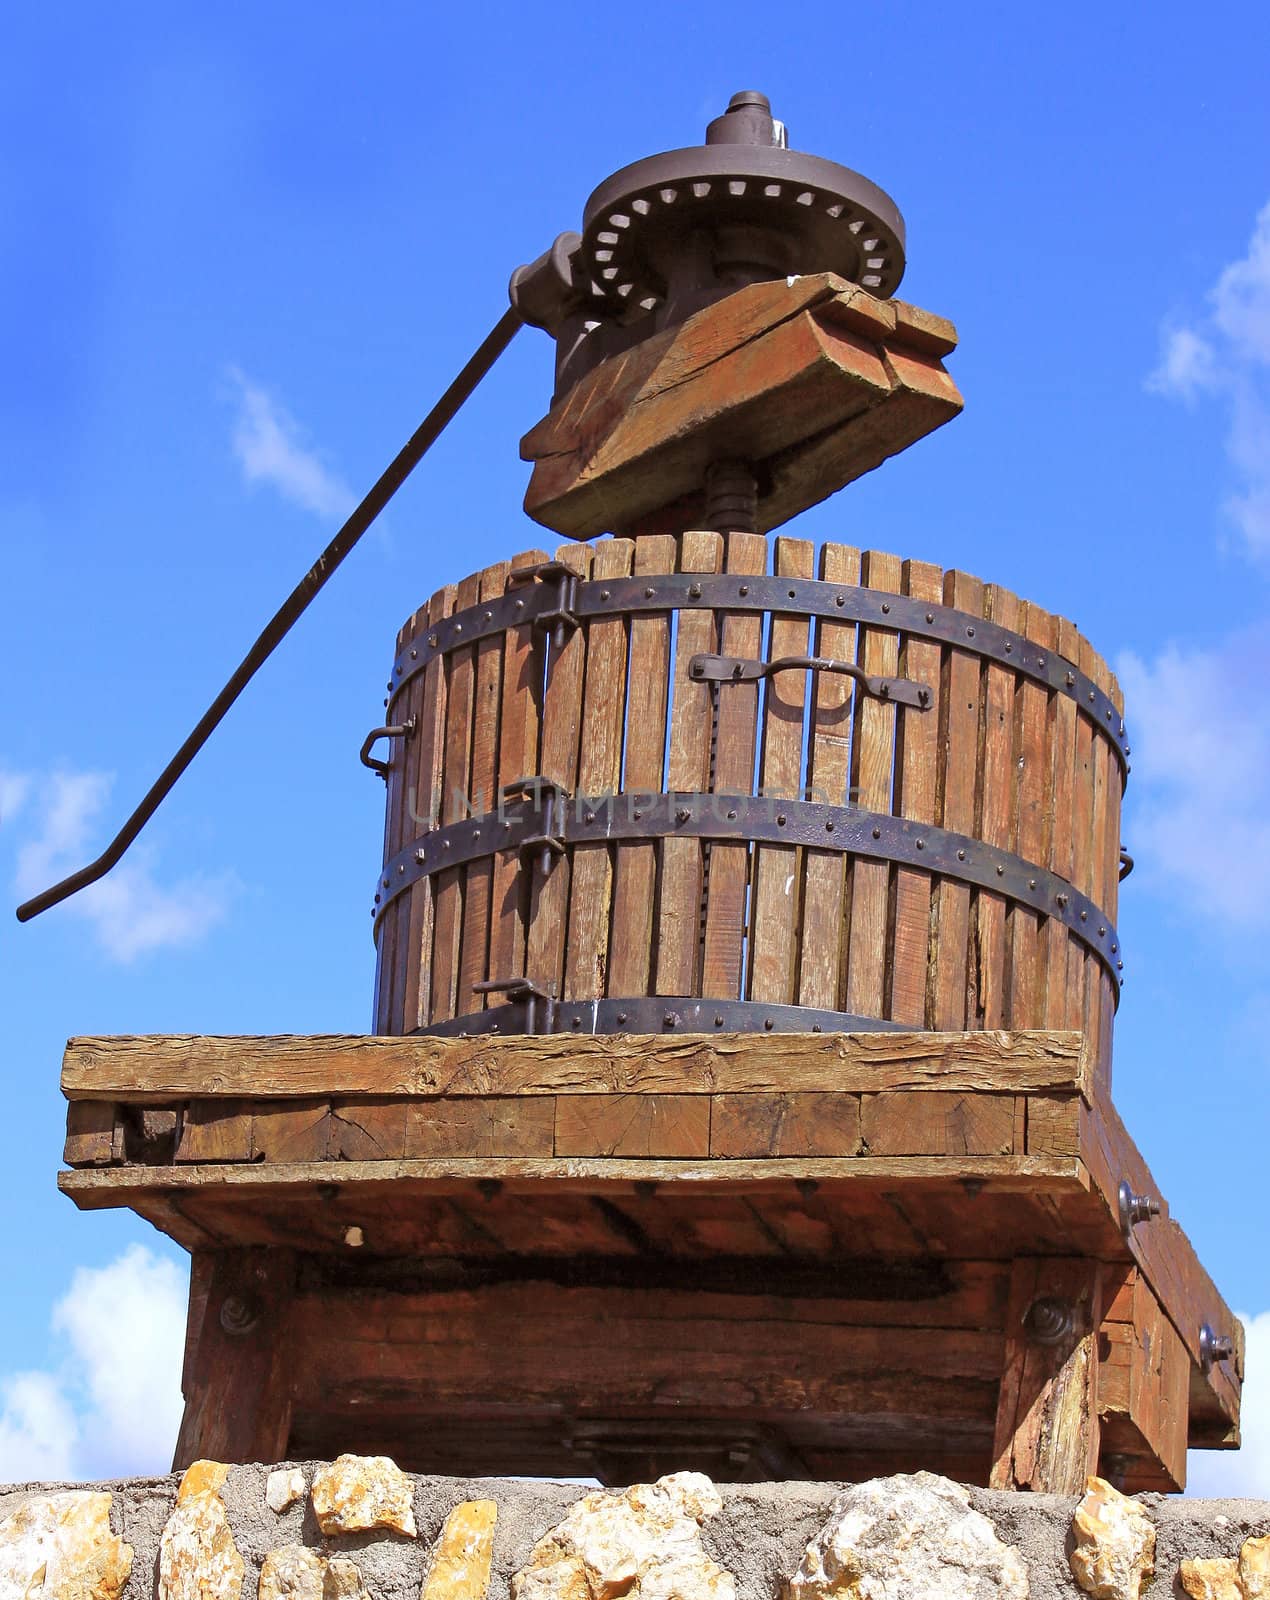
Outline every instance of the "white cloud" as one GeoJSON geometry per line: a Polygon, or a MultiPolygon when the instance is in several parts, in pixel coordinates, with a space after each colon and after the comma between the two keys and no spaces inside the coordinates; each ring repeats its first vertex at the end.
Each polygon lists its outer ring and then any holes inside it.
{"type": "Polygon", "coordinates": [[[57,1479],[92,1479],[168,1472],[181,1414],[180,1384],[187,1294],[185,1273],[169,1260],[135,1244],[105,1268],[78,1269],[50,1319],[58,1362],[45,1371],[24,1371],[0,1381],[0,1481],[12,1482],[57,1479]]]}
{"type": "Polygon", "coordinates": [[[1242,1397],[1241,1448],[1236,1452],[1192,1451],[1188,1458],[1187,1495],[1203,1496],[1236,1496],[1270,1499],[1270,1311],[1251,1317],[1240,1315],[1246,1331],[1246,1371],[1242,1397]]]}
{"type": "Polygon", "coordinates": [[[1253,555],[1270,558],[1270,208],[1269,204],[1259,213],[1246,256],[1223,269],[1208,297],[1210,309],[1195,326],[1172,326],[1164,332],[1160,363],[1146,381],[1148,390],[1192,403],[1204,394],[1224,405],[1228,411],[1227,450],[1240,484],[1228,497],[1223,508],[1253,555]]]}
{"type": "Polygon", "coordinates": [[[1270,792],[1270,707],[1247,687],[1265,682],[1270,669],[1270,624],[1262,624],[1207,650],[1170,645],[1151,662],[1125,652],[1116,665],[1132,715],[1132,781],[1126,794],[1126,837],[1143,881],[1164,894],[1182,894],[1190,911],[1243,927],[1270,927],[1270,814],[1264,801],[1270,792]],[[1186,759],[1178,759],[1180,730],[1185,730],[1186,759]]]}
{"type": "Polygon", "coordinates": [[[355,505],[355,498],[345,482],[324,465],[317,454],[303,444],[302,430],[284,407],[260,386],[235,367],[229,371],[239,390],[239,408],[233,432],[233,448],[248,484],[267,483],[277,490],[285,499],[326,519],[343,520],[355,505]]]}
{"type": "Polygon", "coordinates": [[[76,1416],[58,1381],[47,1372],[22,1372],[0,1381],[0,1483],[62,1480],[74,1476],[79,1431],[76,1416]]]}
{"type": "MultiPolygon", "coordinates": [[[[225,916],[236,881],[229,875],[191,874],[165,887],[156,879],[153,853],[135,845],[131,854],[106,877],[65,902],[68,912],[87,921],[104,953],[123,964],[157,948],[193,944],[225,916]]],[[[91,858],[98,817],[109,796],[114,777],[109,773],[63,773],[46,774],[0,774],[0,806],[7,791],[23,803],[16,817],[23,826],[17,850],[14,887],[22,899],[41,891],[91,858]]]]}
{"type": "Polygon", "coordinates": [[[29,789],[29,775],[16,773],[0,769],[0,828],[7,826],[13,821],[22,807],[29,789]]]}

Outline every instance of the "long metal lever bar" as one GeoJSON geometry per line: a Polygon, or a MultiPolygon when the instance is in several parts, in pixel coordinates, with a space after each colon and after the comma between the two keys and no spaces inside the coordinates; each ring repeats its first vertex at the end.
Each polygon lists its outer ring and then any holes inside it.
{"type": "Polygon", "coordinates": [[[239,695],[322,589],[513,338],[524,321],[516,309],[508,309],[264,629],[215,699],[106,849],[96,860],[17,907],[18,920],[25,922],[102,878],[121,858],[192,761],[239,695]]]}

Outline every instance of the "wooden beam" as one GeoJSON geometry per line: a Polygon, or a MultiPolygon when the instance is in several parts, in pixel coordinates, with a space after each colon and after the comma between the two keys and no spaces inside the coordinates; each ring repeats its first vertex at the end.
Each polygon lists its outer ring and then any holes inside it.
{"type": "Polygon", "coordinates": [[[181,1470],[200,1458],[226,1462],[286,1460],[293,1396],[288,1323],[294,1303],[295,1257],[289,1250],[232,1250],[196,1251],[192,1260],[189,1314],[182,1388],[186,1403],[174,1457],[174,1470],[181,1470]]]}
{"type": "Polygon", "coordinates": [[[172,1035],[84,1037],[68,1041],[61,1081],[66,1098],[143,1104],[228,1097],[305,1098],[336,1096],[770,1092],[873,1092],[904,1089],[1022,1093],[1034,1090],[1088,1094],[1091,1083],[1082,1034],[1071,1029],[954,1033],[905,1033],[562,1037],[457,1039],[369,1036],[234,1036],[172,1035]]]}
{"type": "Polygon", "coordinates": [[[1096,1390],[1101,1268],[1096,1261],[1025,1257],[1014,1262],[1006,1324],[1006,1354],[998,1404],[990,1487],[1060,1494],[1079,1494],[1088,1476],[1097,1469],[1099,1442],[1096,1390]],[[1037,1336],[1043,1328],[1031,1320],[1042,1306],[1068,1309],[1071,1327],[1050,1343],[1037,1336]]]}

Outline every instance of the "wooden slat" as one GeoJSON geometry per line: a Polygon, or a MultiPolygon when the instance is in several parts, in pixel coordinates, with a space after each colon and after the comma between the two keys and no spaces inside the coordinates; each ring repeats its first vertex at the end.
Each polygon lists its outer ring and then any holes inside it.
{"type": "MultiPolygon", "coordinates": [[[[751,854],[748,844],[716,841],[710,847],[702,965],[702,996],[740,999],[743,995],[747,902],[751,854]]],[[[758,684],[736,683],[717,694],[716,747],[713,793],[746,796],[753,792],[758,708],[758,684]]],[[[724,613],[720,626],[720,653],[755,660],[762,654],[762,616],[758,613],[724,613]]],[[[725,535],[725,570],[729,573],[766,574],[767,540],[760,535],[732,532],[725,535]]]]}
{"type": "MultiPolygon", "coordinates": [[[[418,838],[441,820],[441,780],[445,774],[445,731],[446,685],[445,660],[430,661],[417,684],[414,738],[407,745],[414,798],[408,801],[410,838],[418,838]]],[[[383,1028],[408,1032],[429,1019],[432,1008],[432,949],[437,921],[437,891],[430,877],[426,877],[400,898],[405,904],[396,921],[386,925],[380,939],[399,941],[406,959],[405,981],[401,987],[401,1006],[383,1028]]],[[[454,609],[455,589],[447,586],[432,597],[426,610],[429,624],[444,620],[454,609]]]]}
{"type": "MultiPolygon", "coordinates": [[[[667,767],[669,792],[696,795],[709,788],[713,708],[710,685],[691,680],[688,664],[695,653],[717,653],[717,626],[713,611],[686,607],[678,615],[667,767]]],[[[704,852],[698,839],[670,837],[662,841],[656,933],[656,993],[666,995],[698,994],[704,852]]],[[[681,535],[679,569],[686,573],[718,573],[722,564],[723,542],[719,533],[691,531],[681,535]]]]}
{"type": "MultiPolygon", "coordinates": [[[[663,790],[669,674],[670,624],[669,614],[642,614],[631,619],[630,630],[628,703],[623,788],[628,795],[657,794],[663,790]]],[[[609,985],[609,994],[637,996],[650,992],[657,862],[656,847],[652,842],[619,845],[616,850],[609,985]]],[[[645,535],[635,539],[633,571],[655,587],[658,576],[674,571],[677,542],[667,535],[645,535]]]]}
{"type": "MultiPolygon", "coordinates": [[[[1072,857],[1072,883],[1087,894],[1090,878],[1090,858],[1092,825],[1094,733],[1088,717],[1079,714],[1075,721],[1073,754],[1072,857]]],[[[1085,1024],[1087,978],[1093,970],[1093,958],[1086,955],[1084,944],[1072,938],[1069,942],[1067,1026],[1083,1028],[1085,1024]]],[[[1074,646],[1073,659],[1080,665],[1083,650],[1088,648],[1070,625],[1061,634],[1060,649],[1074,646]]],[[[1090,1041],[1096,1053],[1097,1038],[1090,1041]]]]}
{"type": "Polygon", "coordinates": [[[327,1158],[339,1161],[399,1160],[405,1156],[406,1102],[400,1099],[341,1098],[331,1103],[327,1158]]]}
{"type": "MultiPolygon", "coordinates": [[[[505,642],[499,726],[498,780],[500,788],[539,771],[538,751],[545,654],[545,633],[527,625],[508,631],[505,642]]],[[[525,966],[530,880],[515,852],[502,852],[493,861],[489,968],[497,979],[524,976],[525,966]]],[[[545,552],[536,549],[512,558],[511,572],[546,561],[545,552]]]]}
{"type": "MultiPolygon", "coordinates": [[[[980,657],[954,647],[947,650],[943,670],[939,783],[939,818],[944,829],[968,834],[974,830],[980,687],[980,657]]],[[[964,1028],[967,1020],[967,965],[970,912],[970,887],[944,878],[935,890],[931,1020],[937,1029],[964,1028]]],[[[949,571],[944,578],[944,603],[975,616],[981,615],[983,588],[981,581],[963,572],[949,571]]]]}
{"type": "MultiPolygon", "coordinates": [[[[471,761],[475,679],[475,651],[471,646],[452,651],[446,658],[447,694],[440,817],[441,825],[461,819],[466,813],[471,790],[471,761]]],[[[472,996],[458,994],[459,961],[463,906],[463,868],[454,866],[436,875],[430,1019],[434,1022],[449,1019],[466,1011],[472,996]]],[[[455,611],[462,611],[476,604],[480,593],[480,575],[474,575],[460,582],[456,592],[455,611]]]]}
{"type": "MultiPolygon", "coordinates": [[[[615,795],[620,789],[627,675],[627,621],[619,617],[593,619],[587,624],[586,663],[577,795],[599,799],[615,795]]],[[[612,848],[608,843],[576,845],[573,855],[563,995],[569,999],[597,999],[605,995],[609,958],[609,927],[612,886],[612,848]]],[[[608,539],[597,544],[591,575],[594,582],[625,577],[632,571],[633,543],[625,539],[608,539]]]]}
{"type": "MultiPolygon", "coordinates": [[[[1017,775],[1013,845],[1014,853],[1029,863],[1043,865],[1049,857],[1053,825],[1053,796],[1052,753],[1048,736],[1050,726],[1047,690],[1032,679],[1023,678],[1017,691],[1015,741],[1017,775]]],[[[1041,929],[1044,919],[1024,905],[1012,905],[1007,923],[1010,943],[1010,989],[1006,1020],[1013,1026],[1031,1026],[1045,1016],[1045,968],[1041,929]]],[[[1029,602],[1024,606],[1022,631],[1028,639],[1051,649],[1057,645],[1055,618],[1029,602]]]]}
{"type": "MultiPolygon", "coordinates": [[[[800,952],[798,1003],[812,1008],[843,1009],[843,962],[846,951],[846,863],[841,852],[809,850],[804,853],[803,936],[800,952]]],[[[818,673],[814,674],[808,766],[808,797],[819,803],[847,805],[851,768],[853,682],[846,675],[818,673]]],[[[857,632],[855,625],[821,619],[817,622],[813,655],[852,663],[856,662],[857,632]]],[[[847,587],[859,585],[861,568],[859,549],[827,543],[820,552],[820,579],[847,587]]]]}
{"type": "MultiPolygon", "coordinates": [[[[886,1015],[889,876],[888,863],[857,858],[852,863],[846,1009],[854,1014],[881,1017],[886,1015]]],[[[896,722],[895,706],[857,691],[854,698],[852,776],[857,802],[864,809],[884,814],[892,812],[896,722]]],[[[898,670],[899,636],[891,629],[862,626],[859,653],[861,666],[871,675],[894,676],[898,670]]],[[[862,561],[862,580],[870,589],[899,594],[903,570],[899,558],[867,550],[862,561]]]]}
{"type": "MultiPolygon", "coordinates": [[[[373,1027],[377,1030],[395,1031],[394,1020],[403,1005],[404,986],[409,983],[408,963],[398,934],[408,930],[409,910],[398,902],[389,907],[376,931],[376,971],[373,1027]]],[[[416,739],[391,741],[385,801],[384,859],[386,863],[399,849],[407,834],[410,791],[418,750],[416,739]]],[[[391,706],[392,716],[404,724],[412,717],[417,718],[422,687],[414,682],[391,706]]],[[[397,650],[427,617],[426,604],[408,618],[397,636],[397,650]]]]}
{"type": "MultiPolygon", "coordinates": [[[[909,635],[901,640],[900,669],[903,676],[927,686],[933,694],[929,710],[905,707],[899,710],[896,756],[897,814],[914,821],[935,822],[936,815],[940,735],[943,718],[942,701],[941,648],[936,642],[909,635]]],[[[920,1027],[927,1021],[927,997],[931,931],[932,875],[915,867],[899,866],[895,870],[895,893],[890,1018],[909,1026],[920,1027]]],[[[937,565],[910,560],[903,565],[903,592],[912,597],[942,604],[944,575],[937,565]]]]}
{"type": "MultiPolygon", "coordinates": [[[[1092,787],[1086,884],[1081,886],[1099,908],[1104,908],[1106,899],[1106,841],[1108,829],[1108,792],[1112,759],[1107,739],[1098,732],[1093,732],[1091,761],[1092,787]]],[[[1085,1014],[1083,1025],[1090,1040],[1096,1044],[1100,1072],[1109,1076],[1110,1062],[1104,1029],[1109,1030],[1110,991],[1097,957],[1090,955],[1086,957],[1085,1014]]],[[[1100,661],[1090,645],[1082,637],[1080,659],[1081,669],[1097,683],[1100,661]]]]}
{"type": "MultiPolygon", "coordinates": [[[[475,652],[472,748],[469,781],[472,812],[483,815],[497,806],[498,765],[504,634],[480,640],[475,652]]],[[[488,978],[494,867],[494,858],[486,857],[464,868],[463,921],[460,947],[457,1004],[462,1013],[483,1008],[485,996],[474,991],[474,985],[488,978]]],[[[508,562],[499,562],[480,573],[479,599],[486,603],[503,598],[510,568],[508,562]]]]}
{"type": "MultiPolygon", "coordinates": [[[[793,1002],[798,930],[798,888],[797,851],[792,847],[765,844],[755,850],[753,905],[750,930],[750,997],[758,1001],[789,1003],[793,1002]]],[[[762,793],[769,801],[801,795],[803,739],[807,672],[798,669],[780,672],[765,680],[760,784],[762,793]]],[[[768,659],[809,654],[809,624],[807,616],[773,616],[768,659]]],[[[782,537],[775,541],[774,574],[789,578],[810,578],[813,573],[813,547],[809,542],[782,537]]]]}
{"type": "MultiPolygon", "coordinates": [[[[986,668],[984,689],[980,836],[988,843],[1006,851],[1012,847],[1016,764],[1014,736],[1017,675],[1008,665],[990,662],[986,668]]],[[[1005,1025],[1007,1011],[1006,899],[981,888],[975,893],[975,989],[977,1001],[974,1018],[977,1024],[991,1029],[1005,1025]]],[[[1019,604],[1016,596],[992,583],[984,591],[984,616],[1012,632],[1018,632],[1019,604]]]]}
{"type": "MultiPolygon", "coordinates": [[[[1073,881],[1073,829],[1076,729],[1079,714],[1074,700],[1066,694],[1052,696],[1049,734],[1053,791],[1053,827],[1051,832],[1050,869],[1069,881],[1073,881]]],[[[1046,1026],[1065,1026],[1069,1015],[1076,1015],[1069,992],[1078,944],[1057,919],[1048,919],[1044,926],[1044,956],[1046,972],[1046,1026]]],[[[1066,619],[1057,618],[1057,645],[1060,655],[1075,664],[1079,648],[1077,631],[1066,619]]]]}
{"type": "Polygon", "coordinates": [[[326,1160],[329,1148],[331,1115],[329,1099],[314,1097],[305,1099],[265,1100],[254,1103],[252,1123],[252,1161],[278,1164],[326,1160]]]}
{"type": "Polygon", "coordinates": [[[694,1092],[827,1090],[862,1091],[904,1088],[1024,1092],[1032,1089],[1088,1093],[1082,1036],[1072,1031],[1023,1032],[807,1034],[668,1036],[469,1038],[350,1036],[90,1036],[69,1040],[62,1071],[62,1090],[70,1101],[109,1099],[143,1105],[241,1097],[324,1098],[334,1095],[461,1095],[660,1091],[694,1092]]]}
{"type": "MultiPolygon", "coordinates": [[[[551,643],[542,721],[541,776],[563,785],[571,795],[577,784],[586,644],[583,629],[566,630],[562,641],[551,643]]],[[[567,913],[571,872],[568,854],[556,856],[545,874],[540,863],[527,861],[524,869],[533,873],[526,967],[527,977],[542,983],[562,984],[567,913]]],[[[592,553],[590,546],[570,545],[557,550],[556,558],[585,578],[590,572],[592,553]]]]}

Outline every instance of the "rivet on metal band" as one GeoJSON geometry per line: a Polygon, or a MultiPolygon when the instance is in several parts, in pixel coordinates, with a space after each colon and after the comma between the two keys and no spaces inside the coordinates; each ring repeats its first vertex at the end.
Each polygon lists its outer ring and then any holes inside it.
{"type": "Polygon", "coordinates": [[[976,838],[890,815],[847,806],[710,793],[646,794],[630,792],[604,797],[563,799],[556,785],[550,785],[546,806],[535,796],[502,806],[495,812],[448,825],[413,840],[384,866],[377,887],[376,925],[396,896],[421,878],[498,853],[531,847],[544,863],[570,845],[674,837],[798,845],[913,866],[985,889],[1061,922],[1105,966],[1118,997],[1123,967],[1118,935],[1111,921],[1093,901],[1060,876],[976,838]]]}
{"type": "Polygon", "coordinates": [[[550,562],[512,574],[516,584],[499,600],[484,602],[427,627],[404,641],[392,668],[390,701],[439,654],[528,623],[551,627],[559,640],[564,631],[589,618],[694,608],[821,617],[840,622],[858,622],[940,642],[999,663],[1073,700],[1080,711],[1108,740],[1127,772],[1128,743],[1123,719],[1110,697],[1073,663],[1056,652],[990,620],[910,596],[811,579],[790,579],[761,575],[689,574],[583,581],[560,563],[550,562]]]}
{"type": "Polygon", "coordinates": [[[420,1035],[449,1037],[496,1034],[515,1036],[526,1034],[606,1035],[611,1034],[703,1034],[733,1032],[902,1032],[901,1024],[851,1013],[791,1005],[770,1005],[759,1002],[674,996],[609,997],[590,1001],[561,1001],[545,997],[543,985],[520,982],[533,990],[536,1001],[520,998],[508,1004],[466,1014],[415,1030],[420,1035]]]}

